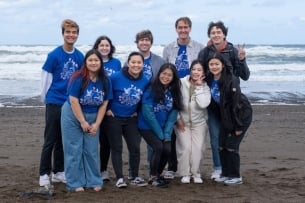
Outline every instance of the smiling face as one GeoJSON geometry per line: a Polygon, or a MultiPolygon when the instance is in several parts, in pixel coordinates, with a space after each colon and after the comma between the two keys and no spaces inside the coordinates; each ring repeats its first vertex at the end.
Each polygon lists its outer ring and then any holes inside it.
{"type": "Polygon", "coordinates": [[[222,30],[222,29],[219,28],[215,26],[214,25],[211,29],[209,36],[213,44],[217,45],[223,43],[226,37],[222,30]]]}
{"type": "Polygon", "coordinates": [[[214,78],[215,79],[219,79],[221,75],[221,73],[224,67],[223,63],[218,59],[216,58],[214,58],[210,60],[208,64],[209,68],[209,71],[213,74],[214,78]]]}
{"type": "Polygon", "coordinates": [[[191,29],[190,25],[186,22],[182,20],[181,20],[177,23],[176,30],[176,31],[178,35],[178,39],[179,43],[181,40],[181,42],[188,41],[190,37],[189,34],[190,36],[191,29]]]}
{"type": "Polygon", "coordinates": [[[205,76],[204,72],[203,67],[200,63],[196,63],[191,69],[190,74],[191,79],[195,82],[196,81],[203,80],[205,76]]]}
{"type": "Polygon", "coordinates": [[[108,59],[108,56],[111,50],[111,46],[109,42],[109,40],[108,42],[105,38],[103,41],[102,39],[98,45],[98,48],[97,48],[99,52],[100,52],[103,57],[103,59],[106,58],[108,59]]]}
{"type": "Polygon", "coordinates": [[[93,54],[89,56],[86,60],[86,65],[89,71],[89,72],[93,73],[97,73],[100,70],[101,66],[101,61],[96,54],[93,54]]]}
{"type": "Polygon", "coordinates": [[[135,55],[131,56],[129,60],[127,66],[128,64],[128,73],[134,77],[136,78],[139,77],[140,74],[143,68],[144,64],[143,58],[139,55],[135,55]]]}
{"type": "Polygon", "coordinates": [[[64,43],[68,45],[73,46],[76,41],[77,41],[78,35],[78,31],[76,27],[67,27],[63,32],[64,43]]]}
{"type": "Polygon", "coordinates": [[[162,85],[167,86],[172,82],[174,76],[173,71],[169,68],[164,69],[161,73],[160,72],[159,79],[162,85]]]}
{"type": "Polygon", "coordinates": [[[150,39],[147,37],[139,39],[137,43],[137,47],[141,53],[149,53],[150,51],[151,46],[152,48],[152,43],[150,39]]]}

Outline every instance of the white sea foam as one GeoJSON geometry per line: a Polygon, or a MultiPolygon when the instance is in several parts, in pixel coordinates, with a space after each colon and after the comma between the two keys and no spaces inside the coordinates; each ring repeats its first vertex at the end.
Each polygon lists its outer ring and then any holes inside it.
{"type": "Polygon", "coordinates": [[[300,56],[304,57],[305,55],[305,50],[303,45],[295,46],[291,45],[287,45],[279,46],[280,45],[274,46],[268,45],[266,46],[251,46],[248,48],[246,48],[247,53],[248,57],[265,55],[270,56],[300,56]]]}
{"type": "MultiPolygon", "coordinates": [[[[269,97],[275,97],[272,93],[279,91],[296,93],[296,95],[305,96],[305,45],[247,45],[246,48],[248,65],[251,71],[250,81],[242,82],[242,87],[247,94],[255,94],[261,96],[257,93],[266,90],[270,93],[269,97]]],[[[58,46],[50,45],[35,45],[31,46],[15,45],[0,45],[0,102],[3,97],[15,96],[20,97],[30,97],[39,95],[40,91],[40,80],[41,68],[47,57],[47,54],[58,46]]],[[[113,55],[118,58],[124,64],[127,59],[128,54],[132,51],[138,51],[135,44],[129,45],[116,45],[116,53],[113,55]]],[[[164,46],[160,45],[154,45],[151,50],[156,54],[162,56],[164,46]]],[[[77,47],[81,52],[86,53],[93,45],[78,45],[77,47]]],[[[281,97],[286,96],[276,93],[281,97]]]]}

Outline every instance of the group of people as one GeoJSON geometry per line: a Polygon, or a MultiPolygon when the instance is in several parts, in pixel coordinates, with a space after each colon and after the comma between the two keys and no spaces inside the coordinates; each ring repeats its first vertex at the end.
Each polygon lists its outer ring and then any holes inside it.
{"type": "Polygon", "coordinates": [[[116,50],[110,38],[106,36],[98,37],[93,46],[84,56],[74,45],[79,35],[79,26],[75,21],[67,19],[62,22],[62,35],[65,42],[48,54],[47,59],[42,68],[42,90],[41,99],[46,104],[44,142],[41,155],[39,185],[44,186],[50,184],[50,181],[66,183],[67,189],[76,192],[83,192],[87,187],[99,192],[103,187],[103,182],[111,180],[107,169],[110,156],[116,179],[115,187],[124,188],[131,184],[139,186],[150,184],[157,187],[167,187],[171,179],[181,177],[181,183],[203,183],[200,169],[206,142],[206,136],[210,134],[214,170],[210,179],[229,185],[241,184],[239,146],[252,120],[252,108],[247,98],[240,90],[239,79],[248,80],[250,73],[245,57],[244,47],[235,48],[226,38],[228,30],[221,21],[209,23],[207,34],[210,39],[206,46],[191,39],[190,34],[193,22],[187,16],[176,19],[175,28],[179,38],[164,48],[162,57],[155,54],[150,50],[153,44],[153,36],[150,30],[144,30],[136,34],[135,40],[138,50],[130,53],[127,60],[123,65],[118,59],[113,56],[116,50]],[[140,148],[142,137],[147,144],[147,159],[149,167],[149,177],[147,181],[139,175],[140,155],[140,148]],[[123,164],[123,136],[127,146],[129,166],[128,179],[124,179],[123,164]]]}

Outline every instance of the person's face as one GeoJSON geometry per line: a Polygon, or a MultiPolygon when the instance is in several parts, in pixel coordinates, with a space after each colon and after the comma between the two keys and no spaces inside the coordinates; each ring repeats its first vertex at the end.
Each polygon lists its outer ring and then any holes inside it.
{"type": "Polygon", "coordinates": [[[209,68],[209,70],[214,76],[214,78],[218,78],[219,79],[221,75],[221,73],[223,69],[223,65],[221,61],[218,59],[214,58],[210,60],[208,64],[209,68]]]}
{"type": "Polygon", "coordinates": [[[98,45],[98,50],[101,54],[103,57],[108,57],[109,52],[110,54],[111,47],[110,42],[109,44],[108,40],[101,40],[99,44],[98,45]]]}
{"type": "Polygon", "coordinates": [[[172,82],[174,75],[173,77],[173,73],[171,69],[167,68],[161,72],[159,76],[159,79],[162,85],[167,86],[172,82]]]}
{"type": "Polygon", "coordinates": [[[181,22],[180,20],[177,24],[176,31],[178,35],[178,38],[181,39],[187,39],[189,38],[190,30],[191,32],[191,27],[185,22],[181,20],[181,22]]]}
{"type": "Polygon", "coordinates": [[[66,27],[63,33],[64,42],[69,45],[74,45],[74,44],[76,41],[78,37],[78,35],[77,28],[69,27],[67,29],[66,27]]]}
{"type": "Polygon", "coordinates": [[[139,39],[137,43],[137,48],[138,48],[140,52],[149,52],[152,45],[151,40],[148,38],[141,38],[143,39],[139,39]]]}
{"type": "Polygon", "coordinates": [[[216,44],[220,44],[224,41],[225,37],[225,36],[221,29],[216,27],[215,25],[214,28],[213,26],[210,32],[210,35],[209,35],[212,42],[212,43],[218,45],[216,44]]]}
{"type": "Polygon", "coordinates": [[[133,55],[128,62],[128,70],[129,74],[130,74],[135,77],[138,77],[139,76],[141,71],[142,71],[144,64],[142,57],[138,55],[133,55]]]}
{"type": "Polygon", "coordinates": [[[86,65],[89,71],[90,72],[95,73],[99,71],[101,67],[101,61],[96,54],[93,54],[89,56],[86,60],[86,65]]]}
{"type": "Polygon", "coordinates": [[[198,64],[195,64],[192,68],[190,72],[190,76],[193,81],[202,80],[203,80],[205,76],[203,68],[201,65],[202,64],[196,63],[198,64]]]}

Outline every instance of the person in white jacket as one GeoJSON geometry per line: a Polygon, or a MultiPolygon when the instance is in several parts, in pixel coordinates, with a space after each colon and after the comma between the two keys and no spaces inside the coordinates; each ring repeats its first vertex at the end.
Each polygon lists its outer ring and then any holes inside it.
{"type": "Polygon", "coordinates": [[[183,110],[179,112],[175,130],[177,136],[176,145],[178,163],[178,175],[182,176],[181,183],[190,183],[192,177],[194,183],[203,183],[200,172],[200,165],[205,144],[205,138],[208,132],[207,119],[208,119],[207,108],[211,100],[210,89],[204,80],[205,78],[203,63],[198,60],[194,60],[191,64],[190,71],[190,75],[181,79],[182,84],[181,88],[183,99],[183,110]]]}

